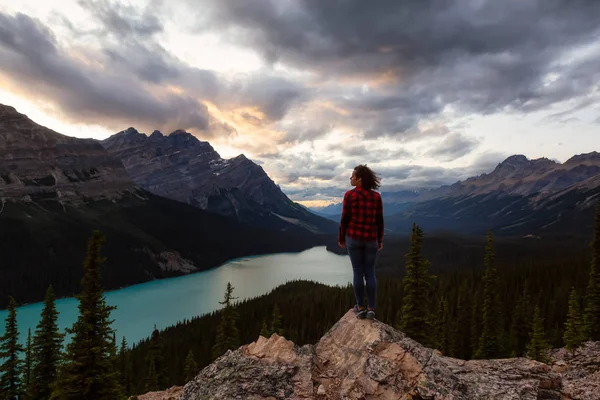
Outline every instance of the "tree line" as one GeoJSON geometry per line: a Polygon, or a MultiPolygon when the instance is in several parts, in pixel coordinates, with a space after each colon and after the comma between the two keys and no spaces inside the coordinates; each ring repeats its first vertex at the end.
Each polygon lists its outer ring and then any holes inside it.
{"type": "MultiPolygon", "coordinates": [[[[162,331],[154,330],[149,338],[129,347],[124,337],[118,349],[109,314],[114,308],[106,304],[101,283],[102,247],[105,237],[95,231],[88,243],[79,302],[79,318],[68,332],[74,336],[63,352],[63,335],[58,329],[53,287],[48,288],[40,321],[33,335],[29,334],[26,346],[20,346],[17,341],[16,302],[11,297],[5,333],[0,340],[0,399],[114,399],[183,384],[226,351],[256,340],[259,335],[267,337],[276,332],[300,345],[316,342],[353,304],[353,287],[331,287],[307,281],[294,281],[276,288],[267,295],[237,303],[233,286],[227,285],[220,310],[179,323],[162,331]]],[[[547,348],[565,346],[571,351],[587,340],[600,340],[600,207],[596,216],[591,258],[575,257],[568,261],[554,260],[533,260],[521,265],[498,263],[492,231],[488,233],[482,267],[450,271],[434,275],[430,271],[430,262],[421,254],[425,243],[423,230],[413,225],[402,277],[383,277],[379,279],[377,318],[397,328],[424,345],[439,349],[443,354],[464,359],[524,356],[544,362],[547,348]]]]}
{"type": "Polygon", "coordinates": [[[10,297],[5,333],[0,339],[0,357],[3,361],[0,367],[0,400],[33,399],[45,400],[88,399],[118,399],[125,398],[125,393],[120,381],[114,332],[111,327],[110,312],[115,308],[106,304],[101,277],[101,267],[105,259],[101,254],[101,248],[106,238],[99,231],[94,231],[88,242],[80,293],[76,296],[79,301],[79,316],[71,328],[67,329],[67,333],[72,334],[72,340],[63,347],[64,334],[59,332],[57,323],[58,315],[55,304],[55,294],[51,285],[47,290],[41,317],[33,337],[29,332],[26,348],[19,344],[16,314],[17,305],[14,298],[10,297]]]}

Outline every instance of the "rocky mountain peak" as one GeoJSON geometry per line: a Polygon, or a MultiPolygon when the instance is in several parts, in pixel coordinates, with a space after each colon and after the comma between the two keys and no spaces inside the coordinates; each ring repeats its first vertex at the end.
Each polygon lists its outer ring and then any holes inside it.
{"type": "Polygon", "coordinates": [[[121,162],[108,154],[97,141],[90,139],[79,139],[63,135],[38,124],[9,106],[0,106],[0,197],[16,201],[32,201],[36,202],[55,201],[78,202],[85,198],[114,198],[127,191],[133,190],[134,185],[127,175],[121,162]]]}
{"type": "Polygon", "coordinates": [[[168,399],[195,400],[208,398],[347,399],[485,399],[493,398],[512,399],[593,398],[582,396],[598,390],[598,382],[590,386],[596,374],[587,362],[600,355],[600,345],[590,342],[576,358],[561,353],[554,356],[555,363],[550,365],[523,358],[467,361],[446,357],[437,350],[426,348],[395,329],[379,321],[359,320],[349,311],[314,345],[298,346],[275,333],[269,338],[259,337],[257,341],[233,351],[229,351],[202,370],[198,376],[183,387],[174,387],[165,392],[156,392],[138,396],[139,400],[164,400],[168,399]],[[583,397],[569,397],[574,394],[583,397]]]}
{"type": "Polygon", "coordinates": [[[567,165],[579,165],[581,164],[600,165],[600,153],[595,151],[594,152],[579,154],[574,156],[567,160],[564,164],[567,165]]]}
{"type": "Polygon", "coordinates": [[[136,128],[130,127],[125,130],[122,132],[126,135],[137,135],[141,134],[135,129],[136,128]]]}
{"type": "Polygon", "coordinates": [[[189,138],[195,138],[192,134],[181,129],[177,129],[169,134],[169,136],[179,136],[189,138]]]}
{"type": "Polygon", "coordinates": [[[102,141],[102,145],[112,154],[121,160],[130,175],[139,186],[155,194],[193,205],[200,208],[262,226],[282,230],[308,230],[312,232],[334,232],[337,228],[334,223],[312,214],[294,204],[269,177],[261,167],[250,160],[243,153],[231,159],[223,159],[208,142],[200,140],[186,130],[176,130],[165,136],[158,132],[153,133],[150,140],[143,134],[140,140],[123,140],[118,133],[102,141]]]}
{"type": "Polygon", "coordinates": [[[151,139],[156,140],[158,139],[162,139],[164,136],[160,131],[156,130],[155,129],[149,137],[151,139]]]}
{"type": "Polygon", "coordinates": [[[546,165],[551,166],[559,164],[556,161],[549,159],[545,157],[541,157],[541,158],[531,160],[531,163],[539,165],[546,165]]]}
{"type": "Polygon", "coordinates": [[[507,158],[502,162],[499,164],[502,166],[511,166],[515,167],[524,165],[528,164],[530,160],[524,155],[520,154],[516,154],[518,155],[513,155],[507,158]]]}
{"type": "Polygon", "coordinates": [[[24,147],[32,148],[38,146],[43,146],[45,144],[65,143],[73,140],[73,138],[68,137],[40,125],[31,120],[24,114],[19,113],[14,107],[0,104],[0,148],[6,149],[13,148],[17,149],[24,147]]]}
{"type": "Polygon", "coordinates": [[[201,141],[196,137],[190,133],[180,129],[172,132],[168,135],[164,137],[166,143],[179,149],[196,148],[203,153],[212,152],[216,153],[216,152],[209,142],[201,141]]]}
{"type": "Polygon", "coordinates": [[[8,105],[0,104],[0,117],[5,117],[8,115],[23,115],[19,113],[18,113],[14,107],[8,105]]]}

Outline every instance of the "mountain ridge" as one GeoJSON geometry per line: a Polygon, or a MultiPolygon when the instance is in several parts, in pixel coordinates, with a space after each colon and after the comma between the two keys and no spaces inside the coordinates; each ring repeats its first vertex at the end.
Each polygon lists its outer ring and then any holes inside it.
{"type": "MultiPolygon", "coordinates": [[[[103,285],[109,290],[150,280],[182,275],[215,267],[231,259],[244,256],[303,250],[332,241],[327,236],[311,234],[305,229],[285,232],[262,228],[163,197],[157,196],[135,184],[119,159],[109,154],[99,142],[93,139],[82,139],[66,136],[38,124],[9,106],[0,106],[0,259],[0,307],[5,307],[9,294],[22,303],[41,301],[49,284],[53,285],[58,297],[71,296],[78,291],[87,241],[93,230],[98,229],[107,236],[106,249],[107,260],[103,285]]],[[[180,147],[195,145],[181,133],[174,137],[180,147]]]]}
{"type": "MultiPolygon", "coordinates": [[[[484,234],[487,229],[494,229],[498,234],[513,235],[544,234],[567,233],[584,234],[590,230],[594,205],[598,203],[600,196],[600,153],[593,152],[574,155],[562,164],[544,157],[531,160],[523,155],[516,154],[505,159],[491,171],[434,189],[428,189],[416,192],[410,191],[400,191],[397,197],[394,192],[382,193],[386,228],[390,233],[408,234],[413,221],[426,230],[451,230],[466,234],[484,234]]],[[[329,205],[326,210],[341,210],[341,203],[329,205]]],[[[332,213],[329,218],[336,219],[340,216],[332,213]]]]}
{"type": "Polygon", "coordinates": [[[300,205],[291,201],[271,179],[261,167],[242,154],[225,160],[208,142],[201,141],[189,132],[178,130],[166,135],[156,130],[149,136],[130,127],[101,141],[102,145],[114,156],[121,160],[133,180],[141,187],[153,193],[262,227],[266,227],[278,230],[306,231],[316,233],[334,233],[337,228],[334,223],[316,215],[300,205]]]}
{"type": "Polygon", "coordinates": [[[19,112],[13,107],[0,104],[0,197],[6,199],[20,199],[26,201],[43,201],[47,199],[61,202],[81,203],[84,198],[98,199],[102,198],[113,199],[121,197],[123,194],[135,191],[135,185],[120,162],[107,154],[99,143],[92,139],[80,139],[66,136],[38,124],[19,112]]]}

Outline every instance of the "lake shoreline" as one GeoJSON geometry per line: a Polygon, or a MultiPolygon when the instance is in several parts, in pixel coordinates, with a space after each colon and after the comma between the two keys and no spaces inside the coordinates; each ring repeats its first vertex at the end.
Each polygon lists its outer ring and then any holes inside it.
{"type": "MultiPolygon", "coordinates": [[[[176,275],[159,278],[149,279],[149,280],[104,290],[105,294],[112,292],[121,290],[135,286],[149,283],[155,281],[161,281],[183,277],[212,270],[217,269],[232,262],[235,262],[241,260],[274,255],[281,254],[297,254],[316,248],[325,247],[326,251],[333,253],[331,254],[341,255],[332,250],[329,244],[320,244],[318,245],[310,246],[303,250],[279,252],[277,253],[254,254],[246,256],[242,256],[227,260],[218,265],[186,273],[181,273],[176,275]]],[[[43,303],[43,295],[41,301],[32,302],[18,303],[18,308],[24,307],[41,303],[43,303]]],[[[76,297],[77,293],[72,296],[56,296],[56,300],[62,300],[76,297]]],[[[0,313],[7,310],[5,307],[0,307],[0,313]]]]}
{"type": "MultiPolygon", "coordinates": [[[[315,246],[300,252],[290,252],[239,257],[211,269],[174,277],[153,280],[104,292],[108,304],[118,306],[110,315],[116,321],[114,326],[118,336],[126,336],[128,343],[136,343],[151,334],[154,324],[159,330],[174,325],[181,321],[213,312],[221,308],[220,304],[227,282],[231,282],[235,289],[233,294],[241,301],[261,296],[290,281],[297,280],[308,280],[332,286],[339,285],[344,286],[350,282],[352,275],[350,262],[347,256],[337,255],[327,250],[325,246],[315,246]]],[[[24,340],[28,329],[35,331],[44,302],[36,302],[17,307],[17,319],[20,335],[20,341],[24,340]]],[[[59,313],[59,324],[61,332],[74,323],[78,315],[78,301],[76,297],[62,297],[55,302],[59,313]]],[[[0,319],[6,319],[7,310],[0,310],[0,319]]],[[[0,328],[0,336],[4,330],[3,324],[0,328]]]]}

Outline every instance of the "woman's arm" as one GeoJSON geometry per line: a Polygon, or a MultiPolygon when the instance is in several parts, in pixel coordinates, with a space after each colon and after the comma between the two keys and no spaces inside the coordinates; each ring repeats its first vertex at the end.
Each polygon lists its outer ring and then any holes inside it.
{"type": "Polygon", "coordinates": [[[350,192],[346,192],[343,202],[342,213],[339,230],[338,235],[338,243],[341,245],[345,244],[345,236],[347,228],[351,218],[350,192]]]}

